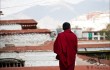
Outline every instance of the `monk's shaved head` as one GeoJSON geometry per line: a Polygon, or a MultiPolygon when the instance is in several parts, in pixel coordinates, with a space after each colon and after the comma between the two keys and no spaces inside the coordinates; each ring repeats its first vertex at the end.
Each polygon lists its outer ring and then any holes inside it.
{"type": "Polygon", "coordinates": [[[71,27],[69,22],[64,22],[63,25],[63,30],[70,29],[70,27],[71,27]]]}

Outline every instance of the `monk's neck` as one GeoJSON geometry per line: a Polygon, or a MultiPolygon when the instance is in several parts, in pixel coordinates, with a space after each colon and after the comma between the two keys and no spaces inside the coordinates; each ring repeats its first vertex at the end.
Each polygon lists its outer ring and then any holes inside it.
{"type": "Polygon", "coordinates": [[[67,29],[65,30],[63,31],[65,32],[71,32],[71,29],[67,29]]]}

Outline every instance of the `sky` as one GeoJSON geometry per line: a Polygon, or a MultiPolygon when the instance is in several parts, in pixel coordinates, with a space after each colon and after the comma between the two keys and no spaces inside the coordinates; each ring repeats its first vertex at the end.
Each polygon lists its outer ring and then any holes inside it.
{"type": "Polygon", "coordinates": [[[62,23],[66,21],[69,21],[73,19],[78,17],[79,16],[92,12],[98,11],[105,12],[109,11],[109,2],[110,4],[109,0],[0,0],[0,10],[4,12],[2,13],[5,15],[0,16],[2,20],[2,18],[8,18],[6,17],[14,19],[16,18],[17,19],[16,17],[23,18],[30,18],[34,19],[39,22],[39,27],[45,28],[45,27],[49,28],[53,28],[55,25],[55,28],[62,23]]]}

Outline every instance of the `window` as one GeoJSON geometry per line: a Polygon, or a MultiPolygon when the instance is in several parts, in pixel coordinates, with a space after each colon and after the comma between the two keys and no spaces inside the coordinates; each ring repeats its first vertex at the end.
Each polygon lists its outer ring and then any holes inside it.
{"type": "Polygon", "coordinates": [[[104,40],[104,37],[100,37],[100,40],[104,40]]]}
{"type": "Polygon", "coordinates": [[[0,59],[0,68],[3,67],[24,67],[24,63],[25,61],[19,59],[9,58],[2,58],[4,59],[0,59]]]}
{"type": "Polygon", "coordinates": [[[98,33],[96,32],[94,32],[94,35],[98,35],[98,33]]]}

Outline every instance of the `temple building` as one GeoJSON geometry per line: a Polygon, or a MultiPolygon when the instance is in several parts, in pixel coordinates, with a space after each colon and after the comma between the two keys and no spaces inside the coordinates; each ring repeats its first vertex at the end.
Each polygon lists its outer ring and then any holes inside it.
{"type": "Polygon", "coordinates": [[[42,44],[43,46],[45,42],[51,41],[51,36],[50,38],[51,31],[47,29],[38,29],[37,26],[38,23],[35,20],[31,19],[20,19],[18,20],[0,20],[0,67],[19,67],[30,66],[27,64],[31,64],[33,63],[32,61],[30,62],[27,60],[25,59],[28,57],[24,57],[25,55],[26,54],[30,52],[27,51],[33,51],[31,52],[30,53],[30,54],[35,53],[35,54],[38,53],[34,51],[38,50],[40,50],[36,48],[42,48],[42,44]]]}
{"type": "MultiPolygon", "coordinates": [[[[0,20],[0,70],[8,69],[9,68],[13,69],[14,68],[18,70],[24,69],[28,67],[31,69],[35,67],[44,66],[58,66],[59,63],[58,62],[55,58],[56,54],[53,51],[54,38],[52,41],[51,35],[51,31],[47,29],[38,29],[37,26],[38,23],[35,20],[31,19],[20,19],[18,20],[0,20]]],[[[78,41],[78,51],[82,52],[93,51],[99,51],[103,49],[108,50],[110,50],[110,41],[90,41],[86,40],[84,41],[78,41]]],[[[81,63],[83,64],[87,63],[87,64],[91,65],[90,63],[83,61],[80,60],[82,59],[77,56],[76,63],[76,65],[80,65],[81,63]]],[[[74,32],[77,30],[79,31],[75,33],[78,34],[78,36],[80,38],[82,37],[82,30],[79,27],[78,29],[73,29],[73,33],[74,32]]],[[[106,64],[110,65],[109,64],[109,63],[106,64]]],[[[108,61],[109,61],[108,59],[107,63],[108,61]]],[[[54,33],[53,34],[54,36],[54,33]]]]}
{"type": "Polygon", "coordinates": [[[83,35],[83,39],[84,38],[87,40],[107,40],[105,39],[106,35],[105,33],[100,33],[100,31],[83,31],[82,35],[83,33],[82,37],[83,35]]]}
{"type": "Polygon", "coordinates": [[[26,19],[28,20],[24,19],[26,20],[0,20],[0,48],[8,46],[37,46],[44,43],[44,42],[49,41],[51,40],[50,35],[51,31],[47,29],[37,29],[37,22],[35,20],[31,19],[26,19]]]}
{"type": "Polygon", "coordinates": [[[20,19],[18,20],[0,20],[0,30],[16,30],[29,29],[37,29],[37,25],[36,27],[37,23],[35,20],[31,19],[20,19]]]}

